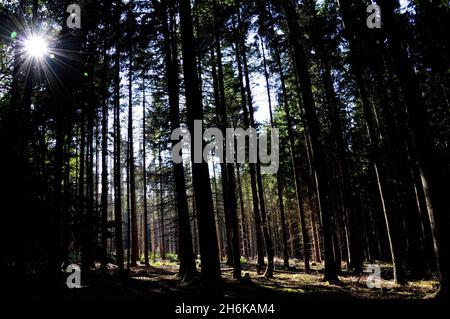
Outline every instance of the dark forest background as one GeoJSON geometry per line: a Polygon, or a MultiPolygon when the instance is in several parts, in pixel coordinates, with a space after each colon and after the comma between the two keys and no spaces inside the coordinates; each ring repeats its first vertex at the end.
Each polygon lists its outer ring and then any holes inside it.
{"type": "Polygon", "coordinates": [[[449,56],[450,6],[448,1],[427,0],[325,1],[304,0],[256,1],[223,0],[81,1],[81,29],[68,29],[66,8],[73,0],[0,1],[0,132],[1,158],[0,277],[9,286],[38,277],[50,289],[64,289],[66,266],[73,263],[81,264],[83,285],[95,285],[96,273],[112,272],[110,280],[126,280],[138,270],[152,269],[170,261],[176,264],[178,285],[193,285],[208,295],[221,295],[225,286],[224,267],[232,268],[232,280],[245,285],[248,268],[270,280],[276,280],[278,272],[319,273],[325,282],[337,285],[345,274],[362,275],[368,262],[387,265],[389,279],[398,287],[419,280],[437,280],[437,296],[449,296],[450,208],[449,172],[450,113],[449,56]],[[181,125],[189,127],[200,118],[206,127],[256,127],[261,133],[268,127],[280,128],[280,167],[277,174],[263,175],[260,164],[217,163],[193,163],[188,156],[182,165],[172,163],[170,132],[181,125]],[[31,34],[46,36],[50,49],[43,57],[33,58],[23,51],[23,42],[31,34]],[[366,22],[370,1],[381,8],[381,28],[369,28],[366,22]],[[257,120],[262,111],[268,120],[257,120]]]}

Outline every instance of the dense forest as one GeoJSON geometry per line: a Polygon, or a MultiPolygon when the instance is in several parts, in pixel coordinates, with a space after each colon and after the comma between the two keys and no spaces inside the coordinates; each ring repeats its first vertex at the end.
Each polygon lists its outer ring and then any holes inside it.
{"type": "MultiPolygon", "coordinates": [[[[449,54],[450,4],[445,0],[151,0],[0,0],[0,109],[1,181],[0,276],[3,287],[35,286],[34,294],[45,288],[49,294],[133,296],[159,295],[240,296],[245,294],[287,296],[345,294],[365,298],[398,298],[449,297],[450,285],[450,66],[449,54]],[[171,133],[180,128],[194,132],[198,120],[207,128],[255,128],[258,136],[248,136],[249,149],[253,138],[274,147],[273,128],[278,128],[279,147],[270,149],[278,158],[278,171],[265,174],[266,162],[260,152],[257,160],[243,163],[218,154],[223,146],[232,153],[239,150],[219,141],[205,160],[194,160],[193,151],[217,140],[217,136],[194,138],[181,150],[179,146],[187,141],[171,133]],[[381,282],[374,290],[364,283],[378,272],[381,282]],[[74,279],[76,289],[68,289],[73,268],[81,277],[81,285],[74,279]],[[177,162],[171,157],[176,147],[183,159],[177,162]]],[[[23,296],[24,290],[16,289],[17,296],[23,296]]]]}

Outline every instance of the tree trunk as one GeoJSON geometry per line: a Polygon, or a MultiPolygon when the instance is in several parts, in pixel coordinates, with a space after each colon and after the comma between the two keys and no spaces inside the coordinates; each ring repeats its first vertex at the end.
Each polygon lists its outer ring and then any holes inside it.
{"type": "MultiPolygon", "coordinates": [[[[256,177],[256,165],[251,163],[249,165],[251,182],[250,180],[251,187],[253,208],[253,215],[255,223],[255,231],[257,254],[258,259],[257,262],[257,273],[260,274],[265,266],[264,255],[264,246],[262,232],[262,226],[259,205],[256,177]]],[[[248,115],[247,102],[248,97],[247,97],[243,80],[242,53],[241,39],[242,37],[240,30],[236,29],[233,15],[233,28],[235,32],[236,54],[238,64],[238,68],[240,88],[240,92],[242,101],[242,105],[244,113],[244,122],[245,128],[250,128],[250,123],[248,115]]],[[[237,6],[237,10],[239,10],[239,6],[237,6]]]]}
{"type": "MultiPolygon", "coordinates": [[[[282,232],[283,257],[283,263],[284,267],[289,268],[289,257],[287,243],[287,232],[286,227],[284,207],[283,198],[283,188],[281,180],[281,175],[278,170],[276,178],[277,186],[278,201],[282,232]]],[[[265,78],[267,91],[269,108],[270,122],[272,128],[274,128],[274,124],[272,110],[271,94],[270,89],[268,68],[267,67],[266,56],[264,47],[264,43],[261,38],[261,47],[263,58],[263,62],[265,78]]]]}
{"type": "Polygon", "coordinates": [[[322,226],[322,230],[324,241],[325,265],[325,271],[324,276],[326,281],[332,281],[337,280],[335,261],[333,255],[332,230],[332,214],[329,205],[329,189],[327,171],[324,154],[320,140],[320,129],[315,108],[315,103],[311,87],[312,86],[306,57],[301,39],[301,32],[299,29],[295,6],[291,0],[287,0],[283,2],[283,8],[286,16],[289,32],[289,36],[293,50],[296,71],[299,79],[301,92],[305,109],[305,117],[309,130],[313,154],[312,155],[313,162],[317,173],[317,182],[319,191],[318,195],[319,197],[322,226]]]}
{"type": "Polygon", "coordinates": [[[108,118],[109,114],[108,110],[107,93],[107,73],[109,61],[106,52],[106,47],[103,52],[104,58],[103,72],[102,113],[102,148],[101,155],[102,161],[101,190],[101,245],[103,257],[101,263],[102,269],[106,270],[107,258],[107,249],[108,229],[107,225],[108,221],[108,165],[107,161],[108,147],[108,118]]]}
{"type": "Polygon", "coordinates": [[[158,177],[159,175],[159,227],[160,255],[161,259],[166,260],[166,249],[165,218],[164,213],[163,190],[163,177],[161,149],[161,145],[162,141],[160,140],[158,143],[158,160],[159,172],[158,177]]]}
{"type": "Polygon", "coordinates": [[[386,27],[388,43],[393,60],[405,97],[405,102],[409,116],[408,120],[413,132],[414,138],[415,153],[425,194],[432,232],[438,268],[440,275],[440,294],[448,296],[450,291],[450,251],[449,246],[450,236],[444,225],[449,225],[450,221],[447,204],[449,188],[447,181],[450,176],[448,166],[434,147],[429,125],[427,113],[420,93],[421,91],[417,81],[415,72],[409,58],[404,45],[399,37],[402,27],[398,22],[395,16],[395,10],[398,6],[398,2],[379,0],[383,15],[383,22],[386,27]]]}
{"type": "MultiPolygon", "coordinates": [[[[121,153],[120,112],[120,49],[117,41],[115,57],[114,84],[114,98],[115,120],[114,127],[115,125],[115,161],[114,165],[115,171],[115,186],[114,215],[115,237],[116,258],[120,275],[124,272],[124,261],[122,227],[122,194],[121,153]]],[[[120,27],[121,1],[116,2],[117,7],[115,13],[115,29],[117,33],[117,37],[119,37],[120,27]]]]}
{"type": "MultiPolygon", "coordinates": [[[[193,248],[187,197],[186,192],[186,185],[184,173],[184,168],[182,163],[179,164],[173,163],[174,169],[175,187],[178,218],[178,245],[180,265],[178,275],[183,280],[189,282],[197,273],[193,248]]],[[[172,131],[180,127],[179,92],[179,84],[178,71],[176,27],[175,10],[175,1],[170,1],[169,14],[166,7],[166,13],[163,22],[163,26],[165,34],[165,48],[166,68],[168,80],[170,116],[171,129],[172,131]],[[170,29],[167,23],[168,16],[170,19],[170,29]]],[[[180,141],[175,141],[172,141],[172,147],[180,141]]]]}
{"type": "MultiPolygon", "coordinates": [[[[196,148],[203,149],[203,143],[202,139],[198,141],[194,138],[191,144],[192,175],[199,232],[201,263],[202,270],[201,274],[202,286],[205,293],[216,295],[221,294],[221,275],[218,254],[216,230],[214,226],[214,210],[208,168],[208,164],[200,159],[198,163],[194,157],[196,148]]],[[[202,97],[199,85],[199,76],[196,65],[196,43],[193,30],[191,9],[189,0],[180,0],[180,14],[182,49],[183,65],[185,84],[186,106],[190,131],[194,133],[194,121],[203,121],[202,97]]]]}
{"type": "MultiPolygon", "coordinates": [[[[255,166],[256,170],[256,182],[254,178],[253,181],[257,183],[257,187],[261,217],[261,223],[264,239],[268,259],[268,263],[265,272],[265,276],[269,278],[273,278],[273,272],[274,266],[273,262],[274,254],[272,241],[267,221],[265,200],[264,195],[264,191],[259,161],[255,166]]],[[[254,118],[253,102],[252,98],[248,64],[247,59],[246,47],[244,39],[244,35],[241,31],[239,39],[242,57],[244,76],[246,83],[246,90],[248,106],[248,114],[250,122],[250,126],[248,127],[256,128],[254,118]]],[[[242,23],[240,13],[240,4],[239,0],[236,0],[236,6],[238,21],[238,30],[242,30],[242,23]]],[[[255,192],[256,190],[256,184],[255,186],[255,192]]]]}
{"type": "Polygon", "coordinates": [[[239,199],[240,215],[241,234],[242,252],[243,256],[244,256],[248,259],[251,254],[250,248],[249,245],[249,235],[247,231],[251,231],[246,229],[248,229],[245,213],[243,194],[242,189],[243,185],[241,184],[241,180],[239,167],[239,163],[236,163],[236,172],[237,180],[236,186],[238,190],[239,199]]]}
{"type": "Polygon", "coordinates": [[[135,172],[134,149],[133,119],[132,108],[133,110],[132,99],[132,77],[133,59],[132,61],[133,53],[133,46],[132,39],[130,36],[129,43],[129,67],[128,74],[129,78],[128,89],[128,128],[129,150],[129,159],[130,193],[131,215],[131,266],[136,266],[139,258],[138,237],[138,230],[136,206],[136,191],[135,172]]]}
{"type": "Polygon", "coordinates": [[[144,262],[146,266],[149,266],[149,242],[148,219],[148,209],[147,186],[147,164],[146,141],[147,143],[146,134],[146,94],[145,77],[146,73],[144,71],[142,78],[142,90],[143,94],[142,99],[143,116],[142,129],[142,134],[143,144],[142,148],[143,170],[143,206],[144,204],[143,213],[143,222],[144,244],[144,262]]]}
{"type": "MultiPolygon", "coordinates": [[[[230,233],[231,237],[230,241],[231,245],[233,272],[233,278],[240,279],[241,275],[240,254],[240,249],[238,225],[236,196],[235,189],[235,181],[233,163],[227,163],[225,155],[222,162],[224,162],[221,166],[222,187],[225,206],[225,213],[229,215],[230,229],[230,233]]],[[[218,117],[220,120],[220,127],[223,133],[228,126],[228,116],[225,96],[224,73],[223,75],[222,55],[220,31],[222,27],[219,21],[219,7],[216,0],[213,0],[215,44],[217,63],[218,105],[218,117]]],[[[224,151],[226,148],[226,144],[224,141],[224,151]]],[[[213,63],[213,68],[215,69],[215,65],[213,63]]]]}
{"type": "Polygon", "coordinates": [[[403,265],[401,258],[401,252],[395,239],[397,235],[396,227],[398,224],[395,220],[397,217],[392,209],[392,204],[388,196],[385,173],[380,155],[379,144],[380,146],[379,135],[375,127],[375,121],[364,81],[361,57],[358,51],[356,43],[354,39],[354,26],[351,19],[352,11],[350,3],[346,0],[339,0],[339,4],[344,24],[347,39],[349,42],[353,69],[356,81],[359,91],[364,114],[367,124],[369,138],[371,147],[370,151],[370,155],[376,179],[382,207],[386,223],[386,227],[394,270],[394,281],[402,285],[405,281],[403,265]]]}
{"type": "MultiPolygon", "coordinates": [[[[230,192],[228,178],[225,161],[220,163],[221,173],[221,180],[223,204],[225,221],[226,235],[226,244],[227,264],[232,266],[234,261],[232,243],[232,237],[231,206],[229,192],[230,192]]],[[[214,47],[211,47],[211,58],[215,105],[216,109],[217,119],[217,124],[220,128],[222,132],[225,132],[225,127],[221,121],[221,107],[225,107],[225,103],[221,97],[221,93],[219,90],[219,84],[216,67],[216,57],[214,51],[214,47]]],[[[225,150],[226,144],[224,141],[223,147],[225,150]]],[[[217,197],[217,188],[215,191],[217,197]]],[[[219,61],[219,53],[217,58],[219,61]]],[[[217,206],[219,202],[216,200],[217,206]]],[[[219,241],[219,249],[220,247],[220,239],[219,241]]],[[[218,228],[219,232],[220,234],[220,228],[218,228]]],[[[220,50],[220,43],[219,48],[220,50]]],[[[214,172],[215,175],[215,169],[214,172]]]]}

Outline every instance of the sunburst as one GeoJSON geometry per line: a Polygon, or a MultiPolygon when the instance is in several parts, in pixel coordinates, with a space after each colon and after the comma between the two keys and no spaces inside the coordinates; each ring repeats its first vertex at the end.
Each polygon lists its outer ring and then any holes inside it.
{"type": "Polygon", "coordinates": [[[67,42],[69,34],[61,35],[61,28],[56,24],[49,21],[41,22],[36,22],[33,26],[25,21],[19,23],[17,18],[15,28],[11,30],[6,30],[9,35],[9,41],[13,52],[17,53],[14,58],[14,62],[18,68],[14,76],[19,78],[19,82],[26,83],[30,77],[40,82],[45,79],[50,88],[52,93],[58,93],[58,90],[68,91],[68,89],[60,78],[61,71],[80,73],[80,69],[74,68],[69,61],[81,61],[81,52],[78,50],[61,49],[60,45],[62,41],[67,42]],[[41,75],[45,76],[42,79],[41,75]]]}
{"type": "Polygon", "coordinates": [[[26,38],[23,42],[23,46],[26,54],[32,58],[41,59],[49,53],[49,45],[47,40],[43,37],[39,35],[33,35],[28,38],[26,38]]]}

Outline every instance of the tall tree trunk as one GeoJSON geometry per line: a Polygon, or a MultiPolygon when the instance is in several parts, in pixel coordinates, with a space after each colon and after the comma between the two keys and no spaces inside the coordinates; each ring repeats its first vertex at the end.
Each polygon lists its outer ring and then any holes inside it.
{"type": "Polygon", "coordinates": [[[217,185],[217,181],[214,157],[211,158],[212,162],[212,166],[213,170],[212,169],[213,177],[212,175],[213,183],[213,193],[215,204],[216,212],[215,217],[215,221],[217,232],[218,246],[219,254],[219,258],[220,262],[222,262],[224,251],[223,247],[222,246],[224,243],[222,231],[222,224],[223,226],[222,220],[219,209],[220,205],[219,197],[219,193],[217,185]]]}
{"type": "MultiPolygon", "coordinates": [[[[287,243],[287,232],[286,227],[284,207],[283,198],[283,188],[281,178],[281,174],[278,170],[276,178],[277,185],[278,203],[279,207],[280,217],[282,232],[283,256],[283,261],[284,267],[289,268],[289,257],[287,243]]],[[[270,89],[269,76],[266,59],[264,44],[263,40],[261,38],[261,48],[263,59],[264,72],[266,84],[268,98],[270,121],[271,127],[274,128],[273,114],[272,110],[271,93],[270,89]]]]}
{"type": "Polygon", "coordinates": [[[365,118],[367,123],[368,133],[370,141],[370,155],[376,179],[382,207],[386,223],[386,227],[394,270],[394,281],[402,285],[405,281],[403,265],[401,258],[401,252],[395,239],[397,235],[396,227],[399,224],[394,221],[397,217],[392,209],[392,204],[388,196],[385,173],[381,159],[379,147],[380,143],[379,139],[379,135],[375,126],[375,121],[371,105],[369,99],[366,86],[364,82],[362,62],[355,39],[354,28],[356,28],[352,20],[352,9],[349,0],[338,0],[344,24],[347,40],[349,41],[353,70],[358,88],[365,118]]]}
{"type": "Polygon", "coordinates": [[[416,159],[418,164],[427,205],[433,237],[438,268],[440,275],[440,294],[447,296],[450,294],[450,249],[449,245],[450,236],[444,225],[450,225],[447,203],[449,188],[447,181],[450,176],[448,166],[434,147],[429,125],[427,112],[420,93],[420,87],[417,81],[416,75],[405,48],[405,44],[399,38],[402,28],[395,15],[395,9],[399,6],[397,1],[391,1],[379,0],[383,15],[383,22],[386,27],[388,43],[393,60],[405,97],[405,102],[409,116],[408,120],[413,132],[416,159]]]}
{"type": "MultiPolygon", "coordinates": [[[[253,208],[253,214],[255,225],[255,230],[257,257],[257,273],[259,274],[262,272],[265,265],[264,256],[264,246],[262,232],[262,225],[260,213],[256,177],[256,165],[250,162],[249,166],[253,208]]],[[[244,123],[246,129],[250,128],[250,123],[248,115],[247,100],[248,99],[243,80],[242,50],[241,43],[241,31],[236,28],[233,15],[233,27],[235,34],[236,57],[237,57],[238,68],[240,88],[240,92],[242,101],[242,106],[244,113],[244,123]]],[[[236,10],[239,10],[238,5],[236,10]]]]}
{"type": "Polygon", "coordinates": [[[239,199],[240,217],[241,233],[242,253],[247,259],[249,258],[251,254],[249,240],[248,228],[245,213],[243,194],[242,189],[243,185],[241,183],[240,171],[239,167],[239,163],[236,163],[236,178],[237,176],[236,183],[236,187],[238,191],[239,199]]]}
{"type": "Polygon", "coordinates": [[[146,136],[146,94],[145,77],[146,73],[143,71],[142,80],[142,90],[143,94],[142,99],[142,106],[143,110],[142,117],[143,115],[142,126],[142,134],[143,144],[142,148],[143,170],[143,206],[144,204],[143,213],[143,222],[144,244],[144,262],[147,267],[149,264],[149,242],[148,219],[148,215],[147,180],[147,161],[146,145],[147,141],[146,136]]]}
{"type": "Polygon", "coordinates": [[[315,108],[315,103],[311,86],[312,86],[309,72],[307,59],[305,54],[301,37],[301,32],[299,29],[296,8],[292,0],[287,0],[283,2],[284,12],[286,16],[288,27],[290,41],[293,48],[295,67],[300,83],[300,87],[305,110],[305,117],[310,135],[311,143],[313,152],[312,157],[317,174],[317,182],[319,191],[318,195],[319,197],[322,226],[322,230],[324,241],[325,267],[324,276],[326,280],[332,281],[337,280],[335,261],[333,255],[332,232],[332,216],[331,209],[329,205],[329,183],[324,155],[320,139],[320,129],[315,108]]]}
{"type": "MultiPolygon", "coordinates": [[[[180,265],[178,274],[181,279],[185,281],[191,281],[193,277],[197,275],[197,271],[195,263],[195,258],[193,248],[188,203],[186,192],[186,184],[183,163],[178,164],[174,163],[173,165],[175,181],[175,187],[178,218],[178,245],[180,265]]],[[[168,15],[167,8],[163,21],[163,26],[165,34],[165,48],[166,68],[168,80],[170,116],[171,129],[172,131],[180,127],[179,92],[179,86],[178,69],[176,28],[175,9],[175,1],[170,1],[170,9],[168,15]],[[168,16],[170,19],[170,29],[167,23],[168,16]]],[[[171,147],[174,147],[179,141],[174,140],[171,147]]]]}
{"type": "MultiPolygon", "coordinates": [[[[201,263],[202,269],[201,274],[202,286],[205,292],[212,294],[221,294],[221,275],[218,254],[216,230],[214,226],[214,210],[208,168],[208,164],[200,159],[195,159],[196,148],[203,149],[203,143],[202,139],[198,140],[194,138],[191,144],[192,172],[193,183],[199,232],[201,263]]],[[[191,8],[189,0],[180,0],[180,7],[181,37],[184,76],[187,113],[190,131],[194,133],[194,121],[203,121],[202,97],[199,85],[199,75],[197,71],[195,58],[197,55],[196,43],[193,30],[191,8]]],[[[203,132],[197,132],[198,135],[203,132]]]]}
{"type": "Polygon", "coordinates": [[[129,67],[128,100],[128,128],[129,150],[129,160],[130,192],[131,216],[131,266],[136,266],[139,258],[138,237],[138,230],[136,206],[137,206],[136,199],[135,165],[134,156],[134,145],[133,122],[133,118],[132,85],[133,59],[133,46],[132,39],[130,36],[129,43],[129,67]]]}
{"type": "Polygon", "coordinates": [[[87,255],[86,234],[86,223],[85,219],[86,211],[86,192],[85,188],[86,160],[86,115],[83,109],[81,113],[80,126],[80,158],[79,162],[78,191],[78,202],[79,220],[81,227],[81,232],[80,236],[81,242],[81,249],[83,273],[86,269],[87,265],[86,259],[87,255]]]}
{"type": "Polygon", "coordinates": [[[132,235],[131,234],[131,212],[130,189],[130,172],[129,149],[129,139],[127,140],[126,161],[126,216],[127,219],[126,224],[126,245],[127,257],[126,255],[127,261],[127,269],[129,270],[131,266],[131,249],[132,245],[131,240],[132,235]]]}
{"type": "Polygon", "coordinates": [[[106,48],[103,53],[104,54],[103,79],[104,83],[103,84],[102,109],[102,150],[101,154],[102,162],[102,168],[101,183],[102,187],[101,194],[101,245],[103,257],[102,260],[102,268],[106,270],[107,256],[107,250],[108,228],[107,224],[108,222],[108,165],[107,161],[108,145],[108,118],[109,114],[108,110],[107,93],[107,73],[109,61],[106,54],[106,48]]]}
{"type": "Polygon", "coordinates": [[[161,145],[162,141],[160,140],[158,143],[158,157],[159,175],[158,173],[159,179],[159,227],[160,255],[161,259],[166,260],[166,244],[165,223],[164,209],[163,194],[163,182],[164,180],[162,162],[162,157],[161,152],[162,154],[161,145]]]}
{"type": "Polygon", "coordinates": [[[284,111],[285,111],[286,116],[289,144],[291,151],[291,160],[294,173],[294,182],[297,200],[297,208],[299,216],[303,248],[303,253],[305,268],[305,272],[310,272],[310,255],[308,247],[309,239],[307,226],[306,225],[305,214],[303,206],[303,199],[301,187],[301,175],[298,164],[299,160],[297,150],[295,143],[295,134],[292,127],[293,120],[290,111],[284,73],[282,67],[281,60],[281,56],[277,42],[274,37],[274,43],[273,43],[278,70],[280,75],[280,79],[282,90],[284,111]]]}
{"type": "MultiPolygon", "coordinates": [[[[385,66],[390,64],[384,56],[384,41],[380,39],[376,43],[374,40],[376,58],[374,60],[374,76],[377,84],[375,93],[379,97],[376,101],[379,107],[381,115],[385,120],[386,125],[387,155],[389,159],[389,170],[396,181],[394,191],[397,202],[401,203],[400,208],[404,225],[405,234],[401,244],[404,248],[411,278],[424,278],[426,263],[433,263],[433,258],[426,258],[424,250],[423,237],[426,233],[425,227],[421,227],[422,219],[420,200],[417,196],[417,188],[422,191],[420,179],[415,180],[413,173],[417,166],[411,153],[412,146],[409,136],[409,130],[407,126],[407,112],[401,101],[399,94],[401,90],[398,84],[391,75],[396,74],[392,65],[387,71],[385,66]]],[[[432,249],[432,242],[427,248],[432,249]]]]}
{"type": "MultiPolygon", "coordinates": [[[[274,254],[272,241],[267,220],[263,185],[260,166],[259,162],[255,165],[256,171],[256,180],[261,216],[261,223],[264,239],[268,259],[268,263],[265,272],[265,276],[269,278],[273,278],[273,272],[274,266],[273,262],[274,254]]],[[[240,45],[242,57],[244,76],[246,83],[246,90],[248,106],[248,114],[250,122],[250,126],[248,127],[256,128],[255,123],[254,116],[253,103],[251,91],[251,86],[247,58],[246,47],[244,39],[244,34],[242,33],[243,27],[240,12],[240,4],[239,0],[236,0],[236,6],[238,21],[238,30],[240,30],[240,45]]]]}
{"type": "MultiPolygon", "coordinates": [[[[232,255],[233,275],[235,279],[241,278],[240,249],[237,212],[237,205],[235,189],[235,181],[233,163],[228,163],[225,156],[221,165],[222,188],[225,206],[225,212],[229,217],[231,239],[230,239],[232,255]]],[[[225,94],[224,76],[223,72],[221,40],[220,33],[222,27],[219,21],[219,8],[217,0],[213,0],[213,7],[215,42],[215,46],[217,62],[218,104],[218,116],[220,120],[220,124],[219,126],[224,133],[228,125],[228,115],[225,94]]],[[[224,141],[224,151],[226,147],[226,143],[224,141]]]]}
{"type": "MultiPolygon", "coordinates": [[[[90,94],[88,94],[87,107],[88,105],[87,114],[87,142],[86,149],[87,153],[86,160],[86,193],[85,197],[86,205],[86,215],[84,221],[85,237],[84,244],[85,248],[82,266],[85,270],[84,273],[94,265],[93,246],[93,230],[94,208],[94,180],[93,176],[94,172],[94,149],[93,145],[94,141],[94,120],[95,115],[94,106],[94,97],[90,94]]],[[[89,78],[93,74],[93,70],[89,69],[89,78]]]]}
{"type": "Polygon", "coordinates": [[[358,226],[360,222],[357,218],[357,213],[354,206],[355,200],[353,196],[354,191],[351,187],[352,183],[349,170],[350,169],[347,151],[343,133],[343,128],[342,121],[340,117],[339,101],[337,99],[331,74],[331,68],[329,64],[329,59],[323,41],[324,35],[317,17],[316,7],[316,1],[312,0],[306,0],[305,4],[312,20],[311,32],[315,46],[317,50],[322,70],[321,76],[325,93],[329,118],[331,123],[332,136],[334,140],[341,179],[343,198],[345,208],[343,214],[348,222],[348,227],[345,223],[344,227],[349,228],[349,239],[348,243],[350,248],[350,266],[356,273],[360,273],[362,270],[363,257],[362,253],[360,235],[358,231],[358,226]]]}
{"type": "MultiPolygon", "coordinates": [[[[290,115],[287,93],[284,74],[281,62],[281,56],[278,39],[274,29],[274,24],[270,7],[267,9],[265,4],[262,1],[259,6],[260,14],[260,23],[261,33],[267,36],[271,41],[271,45],[274,51],[275,62],[279,72],[282,91],[284,109],[287,117],[287,122],[289,142],[291,150],[291,159],[294,172],[294,182],[297,198],[297,205],[302,236],[303,249],[303,253],[305,264],[305,271],[310,272],[310,255],[308,247],[309,240],[308,231],[305,220],[305,215],[303,207],[303,202],[301,192],[301,177],[297,163],[298,163],[297,154],[295,143],[294,133],[292,129],[292,119],[290,115]]],[[[264,68],[266,76],[266,82],[268,87],[268,75],[265,54],[263,44],[262,44],[264,68]]],[[[282,225],[283,225],[285,218],[281,215],[282,225]]],[[[287,246],[285,250],[287,253],[287,246]]],[[[273,122],[272,117],[271,120],[273,122]]]]}
{"type": "MultiPolygon", "coordinates": [[[[228,178],[228,173],[226,169],[225,159],[224,161],[220,163],[221,174],[221,178],[222,194],[224,211],[226,234],[226,244],[227,264],[232,266],[234,258],[233,256],[232,239],[231,205],[230,200],[229,191],[230,193],[228,178]]],[[[218,79],[216,67],[216,58],[214,48],[215,47],[211,47],[211,60],[213,81],[214,93],[214,97],[216,109],[217,119],[217,124],[220,128],[222,132],[226,132],[225,131],[223,124],[221,121],[221,107],[225,106],[224,102],[221,97],[221,93],[219,89],[218,79]]],[[[223,147],[226,148],[226,144],[224,141],[223,147]]],[[[219,249],[220,247],[220,239],[219,241],[219,249]]],[[[217,195],[217,188],[216,190],[216,197],[217,195]]],[[[220,228],[218,228],[219,232],[220,234],[220,228]]],[[[219,202],[216,200],[217,204],[219,202]]],[[[219,60],[218,55],[217,58],[219,60]]],[[[215,175],[215,169],[214,172],[215,175]]]]}
{"type": "MultiPolygon", "coordinates": [[[[119,41],[117,41],[115,54],[114,79],[114,99],[115,119],[114,123],[115,129],[115,161],[114,165],[115,171],[115,184],[114,217],[115,239],[116,258],[120,275],[124,272],[124,257],[123,246],[122,223],[122,193],[121,152],[120,105],[120,54],[119,41]]],[[[119,40],[120,30],[121,1],[116,1],[117,6],[114,15],[115,20],[114,23],[117,40],[119,40]]]]}

